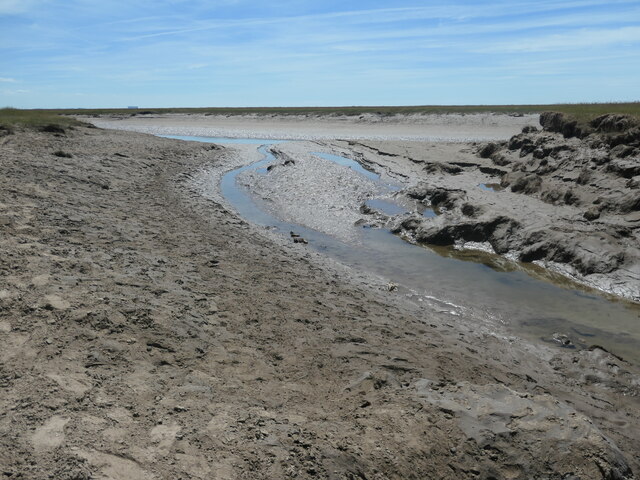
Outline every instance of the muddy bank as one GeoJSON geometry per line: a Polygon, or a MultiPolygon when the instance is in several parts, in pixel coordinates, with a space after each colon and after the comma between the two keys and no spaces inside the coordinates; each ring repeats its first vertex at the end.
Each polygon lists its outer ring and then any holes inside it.
{"type": "Polygon", "coordinates": [[[497,253],[527,262],[535,262],[598,289],[640,302],[640,133],[634,121],[621,116],[606,116],[595,120],[588,130],[576,131],[576,125],[556,113],[541,116],[543,131],[531,125],[508,141],[479,145],[476,159],[468,158],[462,162],[445,162],[424,158],[406,158],[423,166],[422,180],[406,192],[409,196],[446,213],[435,220],[403,217],[393,229],[418,242],[440,245],[462,244],[469,242],[484,244],[497,253]],[[480,192],[475,186],[488,184],[499,192],[480,192]],[[476,172],[476,178],[472,184],[469,177],[476,172]],[[482,172],[492,178],[479,178],[482,172]]]}
{"type": "Polygon", "coordinates": [[[0,138],[0,280],[0,467],[5,478],[66,479],[113,478],[491,478],[632,478],[639,465],[638,374],[636,368],[598,348],[577,352],[559,351],[512,338],[478,332],[471,323],[406,303],[394,293],[331,265],[301,245],[274,241],[260,229],[247,224],[213,197],[206,199],[190,187],[192,178],[205,167],[226,170],[245,161],[232,149],[173,141],[132,133],[80,128],[60,134],[21,132],[0,138]]]}
{"type": "Polygon", "coordinates": [[[292,230],[297,241],[309,241],[309,247],[357,269],[377,274],[399,287],[401,292],[415,301],[438,305],[474,321],[478,328],[508,328],[511,333],[569,348],[587,348],[594,344],[602,345],[631,361],[638,362],[640,307],[630,302],[607,300],[595,291],[535,262],[521,262],[512,251],[498,257],[491,244],[472,231],[481,227],[465,224],[467,238],[449,240],[455,248],[420,242],[407,228],[399,233],[411,243],[422,243],[426,248],[413,247],[385,232],[406,225],[414,229],[450,227],[459,219],[460,210],[447,202],[446,193],[454,192],[468,200],[461,214],[471,217],[479,212],[471,206],[486,202],[496,214],[511,213],[546,229],[548,213],[541,210],[526,197],[504,190],[499,183],[491,183],[495,170],[475,162],[474,145],[379,142],[382,150],[372,147],[372,142],[282,142],[269,149],[268,159],[260,163],[260,168],[243,169],[237,178],[239,185],[246,187],[255,203],[239,210],[246,219],[279,232],[287,237],[292,230]],[[415,191],[423,187],[426,180],[434,183],[434,202],[425,201],[425,195],[416,195],[415,191]],[[368,170],[346,156],[357,158],[368,170]]]}

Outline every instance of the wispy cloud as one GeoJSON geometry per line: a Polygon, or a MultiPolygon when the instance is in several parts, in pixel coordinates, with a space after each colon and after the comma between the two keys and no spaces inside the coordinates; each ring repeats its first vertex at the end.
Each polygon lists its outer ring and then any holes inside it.
{"type": "MultiPolygon", "coordinates": [[[[283,25],[289,28],[304,26],[312,28],[316,27],[377,25],[379,30],[385,29],[381,25],[407,22],[436,21],[440,24],[429,24],[430,27],[443,27],[442,22],[454,22],[458,24],[465,24],[475,30],[480,29],[486,31],[499,25],[501,30],[508,29],[513,30],[526,25],[518,19],[512,27],[513,18],[505,19],[505,13],[518,16],[556,12],[561,19],[544,19],[528,20],[527,25],[542,27],[546,26],[605,22],[608,16],[611,20],[630,20],[628,11],[624,17],[620,13],[586,14],[576,14],[572,9],[598,5],[603,5],[602,1],[585,0],[561,3],[555,2],[493,2],[489,5],[482,1],[474,5],[450,4],[422,7],[402,7],[352,10],[311,14],[306,15],[236,18],[222,20],[218,19],[187,22],[178,28],[165,28],[165,24],[158,24],[155,32],[123,37],[121,41],[132,41],[167,36],[175,36],[220,29],[244,29],[283,25]],[[486,27],[473,21],[487,19],[493,17],[502,19],[498,21],[490,21],[486,27]]],[[[612,0],[609,4],[631,5],[637,7],[637,2],[628,0],[612,0]]],[[[638,14],[638,7],[631,13],[638,14]]]]}
{"type": "MultiPolygon", "coordinates": [[[[33,88],[29,96],[35,107],[51,98],[76,104],[79,92],[92,88],[85,101],[127,102],[130,95],[137,97],[136,104],[143,104],[145,98],[170,104],[210,104],[229,102],[292,104],[323,98],[324,103],[398,103],[461,102],[475,95],[475,103],[494,101],[502,95],[511,104],[519,93],[523,102],[533,101],[533,95],[567,96],[566,101],[594,100],[603,85],[628,85],[640,75],[640,5],[637,0],[476,0],[436,0],[424,3],[413,0],[354,0],[340,5],[335,1],[281,0],[258,2],[251,0],[153,0],[97,2],[93,0],[0,0],[0,82],[33,88]]],[[[637,95],[635,87],[615,90],[622,100],[637,95]]]]}
{"type": "Polygon", "coordinates": [[[640,27],[623,27],[621,28],[595,29],[582,29],[572,32],[532,37],[527,38],[517,44],[510,42],[500,42],[480,48],[478,52],[489,53],[546,52],[553,51],[583,50],[598,47],[604,47],[621,44],[632,45],[640,45],[640,27]]]}

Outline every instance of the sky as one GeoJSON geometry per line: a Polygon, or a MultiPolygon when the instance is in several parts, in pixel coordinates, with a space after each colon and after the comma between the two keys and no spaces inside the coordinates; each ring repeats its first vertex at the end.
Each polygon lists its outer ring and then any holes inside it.
{"type": "Polygon", "coordinates": [[[535,104],[640,100],[640,0],[422,1],[398,0],[284,0],[262,1],[236,0],[0,0],[0,107],[37,108],[207,107],[276,106],[422,105],[535,104]]]}

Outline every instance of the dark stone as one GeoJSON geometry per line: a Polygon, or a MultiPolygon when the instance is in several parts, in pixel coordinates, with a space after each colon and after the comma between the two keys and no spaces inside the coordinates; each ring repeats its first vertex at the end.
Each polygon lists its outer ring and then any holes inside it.
{"type": "Polygon", "coordinates": [[[520,149],[526,144],[531,144],[534,142],[530,138],[522,134],[518,135],[512,136],[507,145],[507,148],[512,151],[520,149]]]}
{"type": "Polygon", "coordinates": [[[563,128],[566,121],[564,114],[557,112],[543,112],[540,116],[539,121],[544,130],[547,131],[561,133],[563,128]]]}
{"type": "Polygon", "coordinates": [[[640,145],[640,127],[635,127],[630,129],[623,133],[618,134],[607,137],[607,142],[609,146],[613,147],[624,144],[626,145],[629,144],[637,146],[640,145]]]}
{"type": "Polygon", "coordinates": [[[507,173],[507,172],[501,169],[494,168],[490,167],[486,167],[480,166],[479,169],[482,173],[494,176],[501,176],[507,173]]]}
{"type": "Polygon", "coordinates": [[[583,217],[587,220],[592,221],[598,219],[600,216],[600,212],[598,208],[593,207],[583,214],[583,217]]]}
{"type": "Polygon", "coordinates": [[[14,129],[11,127],[7,125],[0,125],[0,137],[3,136],[10,135],[14,133],[14,129]]]}
{"type": "Polygon", "coordinates": [[[562,347],[567,348],[575,348],[575,347],[572,342],[568,335],[555,332],[552,337],[555,342],[559,343],[562,347]]]}
{"type": "Polygon", "coordinates": [[[397,225],[391,229],[392,233],[399,233],[403,231],[415,231],[422,223],[422,219],[415,217],[409,217],[404,219],[397,225]]]}
{"type": "Polygon", "coordinates": [[[54,151],[53,155],[58,157],[65,158],[72,158],[73,156],[72,154],[59,150],[55,152],[54,151]]]}
{"type": "Polygon", "coordinates": [[[631,146],[627,145],[618,145],[611,149],[610,154],[615,157],[621,158],[625,158],[631,155],[635,152],[635,148],[631,146]]]}
{"type": "Polygon", "coordinates": [[[568,189],[564,194],[563,199],[565,204],[570,205],[574,205],[578,204],[580,199],[579,198],[572,189],[568,189]]]}
{"type": "Polygon", "coordinates": [[[417,238],[419,242],[435,245],[450,245],[454,244],[456,240],[460,240],[476,242],[491,242],[493,239],[493,235],[498,229],[507,227],[512,230],[517,228],[517,223],[506,217],[499,216],[484,222],[465,222],[446,225],[444,227],[434,226],[429,226],[418,231],[417,238]]]}
{"type": "Polygon", "coordinates": [[[522,145],[520,152],[520,156],[521,158],[533,152],[536,148],[535,144],[531,143],[526,143],[522,145]]]}
{"type": "Polygon", "coordinates": [[[408,189],[406,193],[408,197],[418,200],[424,200],[427,196],[429,192],[429,188],[425,183],[421,183],[417,185],[408,189]]]}
{"type": "Polygon", "coordinates": [[[478,151],[478,155],[482,158],[488,158],[499,150],[499,145],[495,143],[491,142],[482,146],[478,151]]]}
{"type": "Polygon", "coordinates": [[[464,191],[460,190],[449,190],[442,188],[435,188],[429,192],[429,199],[431,203],[434,207],[454,208],[459,201],[464,197],[464,191]]]}
{"type": "Polygon", "coordinates": [[[592,163],[599,166],[610,162],[611,158],[607,155],[602,155],[604,156],[597,157],[593,157],[591,160],[592,163]]]}
{"type": "Polygon", "coordinates": [[[640,157],[635,159],[629,159],[612,161],[607,165],[606,170],[607,172],[612,173],[624,178],[630,179],[636,176],[640,175],[640,157]]]}
{"type": "Polygon", "coordinates": [[[359,209],[360,213],[367,215],[370,215],[375,213],[368,205],[364,204],[362,204],[359,209]]]}
{"type": "Polygon", "coordinates": [[[552,147],[551,148],[549,155],[554,156],[563,151],[574,152],[576,148],[570,145],[563,144],[552,147]]]}
{"type": "Polygon", "coordinates": [[[540,190],[542,182],[541,178],[535,174],[529,174],[525,172],[511,172],[503,177],[501,184],[504,188],[510,185],[512,192],[530,194],[538,192],[540,190]]]}
{"type": "Polygon", "coordinates": [[[547,203],[554,204],[560,204],[564,193],[562,190],[554,189],[553,188],[544,191],[541,196],[541,199],[547,203]]]}
{"type": "Polygon", "coordinates": [[[459,166],[454,165],[447,163],[429,163],[424,167],[424,171],[428,173],[436,173],[443,172],[452,175],[456,175],[462,172],[464,170],[459,166]]]}
{"type": "Polygon", "coordinates": [[[466,203],[462,206],[461,210],[464,216],[475,217],[482,212],[482,208],[468,203],[466,203]]]}
{"type": "Polygon", "coordinates": [[[509,165],[510,161],[508,157],[502,153],[499,152],[492,155],[491,159],[496,165],[500,166],[504,166],[509,165]]]}
{"type": "Polygon", "coordinates": [[[538,159],[542,159],[548,157],[552,151],[552,148],[546,147],[537,147],[533,152],[533,157],[538,159]]]}
{"type": "Polygon", "coordinates": [[[535,126],[531,125],[527,125],[522,128],[522,133],[526,134],[530,133],[534,133],[538,131],[538,128],[535,126]]]}

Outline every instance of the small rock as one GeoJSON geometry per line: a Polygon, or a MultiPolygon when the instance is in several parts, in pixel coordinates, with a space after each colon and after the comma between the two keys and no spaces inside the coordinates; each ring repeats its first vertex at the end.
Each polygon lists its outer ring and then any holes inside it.
{"type": "Polygon", "coordinates": [[[585,219],[590,221],[598,219],[600,216],[600,210],[597,208],[591,208],[582,215],[585,219]]]}
{"type": "Polygon", "coordinates": [[[563,347],[568,348],[575,348],[570,338],[565,334],[559,333],[557,332],[552,335],[552,339],[557,342],[563,347]]]}

